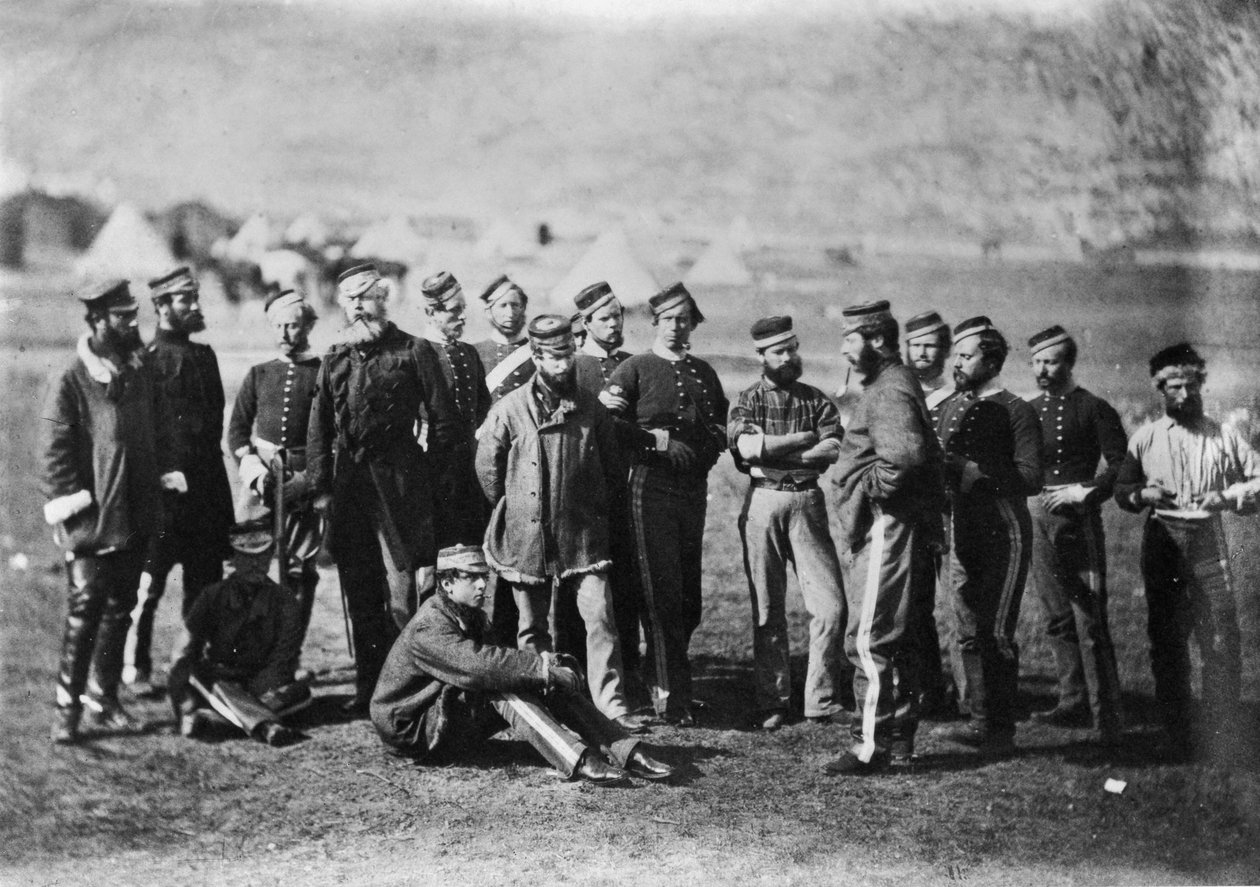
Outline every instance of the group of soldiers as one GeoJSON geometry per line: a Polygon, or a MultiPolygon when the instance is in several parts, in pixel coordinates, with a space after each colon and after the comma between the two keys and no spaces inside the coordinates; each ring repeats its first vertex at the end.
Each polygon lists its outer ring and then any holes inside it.
{"type": "Polygon", "coordinates": [[[76,742],[84,712],[96,728],[135,728],[118,695],[124,678],[137,696],[154,694],[151,652],[154,615],[172,565],[183,564],[183,624],[166,685],[184,736],[225,724],[277,746],[298,738],[283,719],[312,698],[300,657],[319,578],[315,560],[324,541],[336,563],[357,677],[346,715],[368,717],[391,750],[426,761],[446,758],[508,725],[562,772],[600,785],[669,777],[672,768],[647,756],[637,737],[663,724],[686,728],[698,722],[688,645],[701,620],[702,555],[710,470],[727,450],[750,480],[738,523],[752,608],[757,728],[775,731],[792,717],[786,598],[788,564],[794,568],[810,620],[803,717],[824,724],[850,714],[851,743],[826,771],[854,775],[913,763],[919,717],[963,707],[971,717],[951,738],[995,755],[1014,749],[1018,668],[1015,630],[1031,561],[1059,671],[1059,704],[1037,718],[1055,726],[1093,726],[1104,745],[1122,740],[1120,687],[1108,625],[1101,506],[1111,496],[1128,511],[1150,510],[1143,546],[1153,669],[1171,743],[1188,750],[1194,734],[1187,637],[1197,634],[1210,701],[1227,706],[1240,695],[1240,648],[1219,512],[1250,509],[1260,487],[1260,461],[1242,436],[1203,415],[1204,360],[1187,344],[1161,350],[1149,364],[1166,413],[1128,439],[1114,408],[1075,383],[1076,341],[1057,325],[1029,339],[1039,396],[1026,402],[1000,384],[1009,343],[986,316],[949,326],[933,311],[908,319],[903,330],[884,301],[845,308],[841,352],[850,374],[839,400],[801,381],[800,344],[789,316],[762,317],[750,329],[762,376],[730,405],[714,367],[690,353],[692,334],[705,318],[688,289],[675,283],[650,299],[654,344],[641,355],[622,350],[624,309],[606,281],[584,288],[571,315],[529,315],[526,292],[504,275],[479,294],[494,333],[476,346],[461,341],[468,306],[460,282],[444,271],[422,282],[427,329],[413,337],[388,319],[388,285],[373,265],[359,265],[337,280],[344,330],[322,358],[308,347],[316,314],[297,291],[272,294],[265,305],[281,356],[249,370],[233,408],[226,439],[238,466],[241,507],[273,506],[272,518],[237,523],[221,448],[225,399],[214,351],[189,336],[204,329],[196,278],[183,267],[149,283],[159,331],[147,347],[138,337],[138,304],[122,280],[82,289],[88,327],[68,369],[53,382],[45,415],[45,517],[66,553],[69,601],[58,683],[54,741],[76,742]],[[944,665],[934,616],[938,595],[952,612],[957,645],[944,665]],[[274,548],[282,552],[279,584],[266,577],[274,548]],[[819,484],[831,472],[833,508],[819,484]]]}

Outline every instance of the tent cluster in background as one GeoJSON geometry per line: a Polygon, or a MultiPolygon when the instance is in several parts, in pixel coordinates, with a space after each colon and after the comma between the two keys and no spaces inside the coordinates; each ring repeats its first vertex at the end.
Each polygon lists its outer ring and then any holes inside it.
{"type": "Polygon", "coordinates": [[[580,290],[596,280],[608,280],[627,306],[642,305],[663,285],[680,278],[695,288],[749,287],[756,281],[744,258],[756,246],[751,227],[743,216],[717,232],[678,231],[649,209],[602,225],[560,208],[534,220],[504,213],[479,221],[441,214],[410,217],[399,212],[363,225],[331,220],[308,211],[285,221],[256,212],[241,222],[200,201],[184,201],[160,213],[146,214],[130,203],[120,203],[107,215],[90,201],[51,197],[29,189],[0,203],[0,265],[12,268],[62,267],[79,276],[124,277],[138,283],[183,262],[219,279],[226,299],[235,302],[261,298],[274,289],[297,288],[313,298],[334,299],[336,276],[355,263],[374,262],[390,280],[400,301],[426,276],[442,269],[453,272],[471,295],[500,274],[507,272],[542,303],[565,311],[580,290]]]}

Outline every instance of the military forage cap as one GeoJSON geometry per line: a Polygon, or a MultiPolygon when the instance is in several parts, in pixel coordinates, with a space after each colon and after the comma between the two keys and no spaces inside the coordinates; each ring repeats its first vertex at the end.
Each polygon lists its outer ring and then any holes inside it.
{"type": "Polygon", "coordinates": [[[528,336],[531,344],[537,347],[561,351],[572,348],[574,344],[571,320],[559,315],[540,315],[532,320],[528,326],[528,336]]]}
{"type": "Polygon", "coordinates": [[[1204,360],[1189,343],[1183,342],[1163,349],[1151,358],[1149,362],[1150,374],[1158,386],[1170,378],[1193,378],[1202,382],[1206,376],[1206,365],[1204,360]]]}
{"type": "Polygon", "coordinates": [[[236,552],[244,554],[262,554],[269,551],[273,543],[272,522],[267,518],[260,518],[235,524],[229,532],[229,541],[231,546],[236,552]]]}
{"type": "Polygon", "coordinates": [[[292,317],[300,320],[306,306],[305,302],[302,296],[294,290],[288,289],[269,295],[264,302],[264,311],[267,318],[273,322],[278,322],[282,317],[286,320],[292,317]]]}
{"type": "Polygon", "coordinates": [[[930,310],[913,316],[905,322],[905,340],[909,341],[934,334],[943,329],[948,329],[947,325],[936,311],[930,310]]]}
{"type": "Polygon", "coordinates": [[[85,281],[74,289],[74,296],[90,309],[128,311],[138,309],[138,304],[130,291],[128,281],[123,279],[111,279],[103,281],[85,281]]]}
{"type": "Polygon", "coordinates": [[[487,306],[493,305],[498,301],[514,292],[518,293],[525,297],[524,291],[506,275],[501,275],[488,286],[479,297],[487,306]]]}
{"type": "Polygon", "coordinates": [[[760,351],[795,337],[791,316],[771,316],[757,320],[751,327],[751,334],[755,349],[760,351]]]}
{"type": "Polygon", "coordinates": [[[482,548],[475,545],[461,544],[441,549],[437,554],[436,571],[459,570],[467,572],[485,574],[490,572],[482,548]]]}
{"type": "Polygon", "coordinates": [[[842,312],[843,328],[846,335],[856,331],[866,326],[892,320],[889,301],[879,300],[851,306],[844,308],[842,312]]]}
{"type": "Polygon", "coordinates": [[[198,292],[198,283],[187,266],[181,266],[159,277],[149,280],[150,294],[154,302],[185,292],[198,292]]]}
{"type": "Polygon", "coordinates": [[[963,321],[956,326],[953,331],[954,344],[958,344],[966,339],[988,331],[998,331],[987,316],[977,316],[963,321]]]}
{"type": "Polygon", "coordinates": [[[1071,336],[1060,325],[1054,325],[1033,335],[1028,341],[1032,354],[1036,354],[1043,350],[1070,340],[1071,336]]]}
{"type": "Polygon", "coordinates": [[[462,289],[458,281],[450,272],[441,271],[423,280],[421,284],[421,293],[428,307],[439,307],[462,293],[462,289]]]}
{"type": "Polygon", "coordinates": [[[340,274],[337,281],[338,297],[343,298],[351,298],[361,295],[376,286],[381,281],[381,276],[376,266],[370,263],[366,263],[349,268],[340,274]]]}
{"type": "Polygon", "coordinates": [[[704,317],[693,297],[681,282],[676,282],[653,296],[649,300],[649,307],[654,317],[658,317],[663,313],[685,302],[690,302],[693,326],[704,322],[704,317]]]}
{"type": "Polygon", "coordinates": [[[600,281],[586,287],[575,296],[574,301],[580,315],[584,318],[588,318],[604,306],[615,299],[611,286],[605,281],[600,281]]]}

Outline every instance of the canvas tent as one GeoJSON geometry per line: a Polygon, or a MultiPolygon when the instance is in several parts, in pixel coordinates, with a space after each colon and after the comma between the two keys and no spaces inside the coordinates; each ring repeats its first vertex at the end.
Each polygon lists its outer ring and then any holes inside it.
{"type": "Polygon", "coordinates": [[[504,219],[497,219],[486,231],[477,243],[477,252],[480,257],[486,259],[497,259],[516,260],[532,258],[537,250],[538,244],[536,237],[526,226],[519,224],[514,225],[504,219]]]}
{"type": "Polygon", "coordinates": [[[317,249],[324,246],[329,241],[329,233],[327,228],[319,218],[312,213],[306,213],[295,218],[285,230],[283,238],[284,243],[288,245],[305,245],[317,249]]]}
{"type": "Polygon", "coordinates": [[[424,257],[425,243],[414,230],[405,216],[396,214],[384,221],[370,226],[350,249],[350,257],[368,260],[373,259],[409,267],[419,264],[424,257]]]}
{"type": "Polygon", "coordinates": [[[740,256],[727,237],[723,236],[714,240],[700,256],[684,278],[684,282],[690,286],[741,286],[753,283],[752,275],[740,256]]]}
{"type": "Polygon", "coordinates": [[[248,219],[228,242],[224,256],[225,260],[232,262],[257,265],[263,254],[278,244],[274,242],[271,226],[265,215],[258,213],[248,219]]]}
{"type": "Polygon", "coordinates": [[[163,238],[157,233],[136,207],[125,203],[119,205],[110,216],[87,251],[76,263],[76,273],[86,277],[122,277],[139,284],[174,268],[177,262],[163,238]]]}
{"type": "Polygon", "coordinates": [[[628,306],[645,304],[659,289],[657,282],[644,265],[636,258],[624,229],[614,228],[602,234],[564,278],[551,291],[551,303],[566,310],[572,310],[573,299],[584,287],[601,280],[608,281],[622,304],[628,306]]]}

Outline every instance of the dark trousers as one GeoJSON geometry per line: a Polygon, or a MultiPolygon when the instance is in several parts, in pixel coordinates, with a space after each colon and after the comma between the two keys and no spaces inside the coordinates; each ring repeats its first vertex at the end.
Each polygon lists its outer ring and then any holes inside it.
{"type": "Polygon", "coordinates": [[[1031,555],[1031,520],[1024,500],[963,498],[954,502],[950,577],[960,656],[966,677],[967,702],[974,722],[987,731],[1008,735],[1014,733],[1017,705],[1019,660],[1015,632],[1031,555]]]}
{"type": "Polygon", "coordinates": [[[692,703],[692,676],[688,653],[690,639],[701,620],[702,545],[707,504],[707,479],[676,474],[668,468],[636,464],[630,474],[630,513],[648,627],[645,675],[657,714],[689,710],[692,703]]]}
{"type": "Polygon", "coordinates": [[[1047,635],[1055,658],[1058,681],[1058,705],[1070,709],[1091,709],[1097,727],[1117,728],[1121,709],[1121,692],[1113,642],[1108,628],[1105,547],[1101,515],[1097,507],[1082,509],[1070,506],[1052,514],[1035,498],[1029,501],[1033,526],[1033,558],[1035,586],[1047,619],[1047,635]]]}
{"type": "Polygon", "coordinates": [[[854,669],[853,687],[858,716],[851,725],[855,755],[868,763],[877,752],[886,752],[893,741],[912,742],[917,729],[920,659],[917,634],[912,630],[927,607],[935,580],[933,564],[924,529],[913,522],[886,513],[875,506],[874,519],[861,548],[848,553],[844,563],[849,619],[845,637],[845,650],[854,669]]]}
{"type": "Polygon", "coordinates": [[[1156,696],[1168,725],[1176,729],[1188,729],[1191,703],[1189,636],[1194,633],[1202,658],[1203,700],[1211,712],[1224,714],[1237,707],[1240,695],[1241,677],[1240,633],[1223,529],[1219,516],[1200,521],[1182,521],[1152,517],[1145,524],[1141,561],[1148,608],[1148,631],[1156,696]]]}
{"type": "Polygon", "coordinates": [[[123,665],[123,652],[146,553],[142,546],[135,549],[92,556],[76,556],[66,564],[68,598],[57,684],[57,705],[64,708],[79,708],[81,695],[88,689],[90,673],[93,694],[108,700],[116,699],[123,665]]]}
{"type": "Polygon", "coordinates": [[[152,541],[144,568],[131,625],[126,644],[125,664],[142,677],[151,676],[153,668],[151,645],[157,609],[165,591],[168,575],[176,563],[181,564],[183,573],[181,615],[186,618],[201,589],[224,578],[221,541],[181,535],[171,532],[161,534],[152,541]]]}
{"type": "Polygon", "coordinates": [[[360,477],[345,485],[346,494],[336,503],[333,517],[339,542],[337,568],[350,620],[356,667],[356,695],[365,700],[370,698],[389,650],[400,630],[409,620],[418,606],[415,571],[397,566],[391,556],[381,509],[374,485],[365,467],[360,477]]]}

